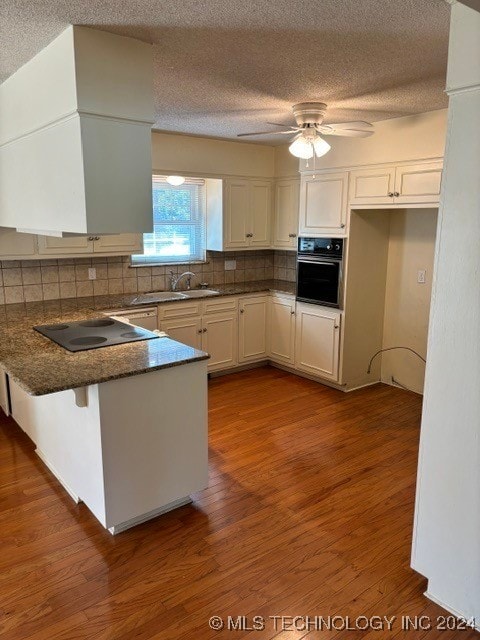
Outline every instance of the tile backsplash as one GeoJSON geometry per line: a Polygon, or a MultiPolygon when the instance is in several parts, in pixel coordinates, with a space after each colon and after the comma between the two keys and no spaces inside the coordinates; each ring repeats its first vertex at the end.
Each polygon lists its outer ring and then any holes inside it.
{"type": "Polygon", "coordinates": [[[66,298],[165,290],[169,288],[169,269],[179,274],[189,269],[198,275],[197,282],[206,282],[211,286],[275,278],[291,280],[295,280],[295,256],[292,252],[263,250],[248,252],[207,252],[207,262],[202,264],[187,264],[171,266],[139,267],[131,267],[130,256],[12,261],[2,261],[0,272],[0,304],[5,304],[66,298]],[[236,269],[225,271],[225,259],[236,261],[236,269]],[[89,280],[88,270],[91,266],[96,269],[96,280],[89,280]]]}

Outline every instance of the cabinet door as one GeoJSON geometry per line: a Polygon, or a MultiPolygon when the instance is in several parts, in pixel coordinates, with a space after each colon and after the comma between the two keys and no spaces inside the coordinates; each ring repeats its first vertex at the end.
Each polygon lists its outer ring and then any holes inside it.
{"type": "Polygon", "coordinates": [[[267,318],[267,310],[268,298],[264,296],[241,299],[239,305],[240,318],[239,327],[239,362],[248,362],[266,359],[267,355],[266,330],[267,318]]]}
{"type": "Polygon", "coordinates": [[[294,364],[295,319],[295,300],[293,299],[276,296],[272,296],[269,301],[269,315],[268,332],[269,356],[273,361],[288,364],[294,364]]]}
{"type": "Polygon", "coordinates": [[[230,312],[228,313],[218,313],[204,316],[202,323],[202,349],[208,353],[211,357],[208,363],[208,370],[210,371],[226,369],[235,365],[237,361],[237,317],[236,312],[230,312]]]}
{"type": "Polygon", "coordinates": [[[427,203],[438,204],[440,196],[443,162],[432,163],[397,167],[396,171],[395,192],[395,204],[404,204],[427,203]]]}
{"type": "Polygon", "coordinates": [[[249,246],[261,248],[266,248],[270,247],[271,241],[271,225],[272,203],[272,186],[270,182],[254,180],[250,184],[250,206],[248,220],[248,233],[251,234],[249,246]]]}
{"type": "Polygon", "coordinates": [[[34,257],[36,252],[36,244],[35,242],[36,236],[31,234],[18,232],[14,229],[6,228],[0,228],[0,258],[6,259],[19,258],[27,258],[34,257]]]}
{"type": "Polygon", "coordinates": [[[300,215],[299,234],[305,236],[340,235],[345,233],[347,206],[348,172],[337,173],[306,175],[302,176],[300,192],[300,215]]]}
{"type": "Polygon", "coordinates": [[[123,234],[117,234],[98,236],[94,243],[94,252],[99,253],[115,253],[129,255],[127,254],[141,253],[143,250],[143,237],[141,234],[125,233],[123,234]]]}
{"type": "Polygon", "coordinates": [[[339,342],[341,313],[327,310],[315,305],[297,303],[296,316],[296,341],[295,350],[296,368],[310,374],[334,381],[338,381],[339,367],[339,342]]]}
{"type": "Polygon", "coordinates": [[[93,240],[89,240],[89,237],[83,236],[56,237],[52,236],[38,236],[38,253],[44,255],[58,255],[81,254],[93,253],[93,240]]]}
{"type": "Polygon", "coordinates": [[[299,180],[283,180],[276,183],[275,196],[275,202],[272,243],[274,247],[287,249],[291,248],[295,249],[297,244],[297,240],[299,201],[299,180]]]}
{"type": "Polygon", "coordinates": [[[349,205],[377,204],[393,204],[393,196],[395,189],[395,166],[387,166],[370,169],[359,170],[350,172],[349,191],[349,205]]]}
{"type": "Polygon", "coordinates": [[[248,221],[250,204],[250,195],[249,182],[246,180],[231,180],[229,179],[225,181],[225,210],[224,215],[225,233],[224,244],[225,248],[248,247],[250,238],[248,234],[253,232],[249,231],[247,221],[248,221]]]}
{"type": "Polygon", "coordinates": [[[202,347],[202,325],[200,316],[195,316],[193,317],[189,317],[170,320],[165,320],[160,323],[160,329],[168,334],[169,337],[177,341],[200,350],[202,347]]]}

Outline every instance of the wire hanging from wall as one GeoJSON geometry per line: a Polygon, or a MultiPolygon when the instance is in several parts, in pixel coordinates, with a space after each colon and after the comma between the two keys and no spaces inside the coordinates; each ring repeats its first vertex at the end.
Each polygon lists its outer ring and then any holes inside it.
{"type": "Polygon", "coordinates": [[[382,353],[389,351],[396,350],[405,350],[409,351],[415,355],[426,364],[426,359],[413,349],[409,347],[399,346],[395,346],[393,347],[384,348],[379,350],[374,354],[370,360],[367,370],[367,374],[371,374],[371,368],[372,364],[376,357],[382,353]]]}

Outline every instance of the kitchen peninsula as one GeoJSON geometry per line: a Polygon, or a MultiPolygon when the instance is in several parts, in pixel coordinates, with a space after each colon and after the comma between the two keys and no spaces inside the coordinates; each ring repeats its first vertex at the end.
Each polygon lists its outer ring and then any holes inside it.
{"type": "Polygon", "coordinates": [[[79,352],[71,353],[33,330],[33,325],[91,319],[102,314],[78,300],[12,306],[0,320],[0,365],[8,375],[13,417],[35,444],[37,453],[76,502],[84,502],[105,528],[114,534],[190,501],[189,495],[207,486],[207,354],[165,337],[79,352]]]}

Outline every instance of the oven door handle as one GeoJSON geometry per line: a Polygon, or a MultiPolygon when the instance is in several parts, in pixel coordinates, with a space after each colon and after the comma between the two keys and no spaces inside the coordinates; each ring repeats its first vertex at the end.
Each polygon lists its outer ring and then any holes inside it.
{"type": "Polygon", "coordinates": [[[299,264],[303,263],[304,264],[316,264],[328,266],[333,266],[338,264],[341,263],[341,260],[334,260],[334,259],[327,261],[323,261],[313,258],[301,258],[303,259],[298,259],[297,262],[299,264]]]}

